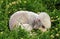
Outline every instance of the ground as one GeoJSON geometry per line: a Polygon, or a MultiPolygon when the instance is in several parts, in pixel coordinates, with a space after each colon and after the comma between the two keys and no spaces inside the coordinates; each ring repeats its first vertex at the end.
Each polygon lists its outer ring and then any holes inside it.
{"type": "Polygon", "coordinates": [[[0,0],[0,39],[60,39],[60,0],[0,0]],[[34,12],[38,13],[36,12],[47,12],[51,18],[51,24],[52,22],[51,28],[47,31],[43,33],[39,30],[34,31],[34,30],[30,33],[26,31],[19,28],[17,32],[17,30],[13,31],[10,31],[9,28],[9,19],[12,14],[17,11],[21,11],[19,10],[25,10],[34,12]],[[31,35],[31,33],[32,33],[32,34],[31,35]]]}

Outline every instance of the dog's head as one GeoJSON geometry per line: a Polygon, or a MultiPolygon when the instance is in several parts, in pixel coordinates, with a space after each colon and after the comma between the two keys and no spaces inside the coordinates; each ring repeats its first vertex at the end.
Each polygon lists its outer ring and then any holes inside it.
{"type": "Polygon", "coordinates": [[[45,31],[50,28],[51,28],[51,24],[50,17],[46,12],[42,12],[38,15],[40,16],[36,19],[35,19],[34,23],[35,21],[33,29],[34,28],[35,29],[39,29],[44,32],[45,31]]]}
{"type": "Polygon", "coordinates": [[[42,25],[39,29],[43,31],[45,31],[50,28],[51,28],[51,24],[50,17],[46,12],[41,12],[39,15],[41,23],[42,23],[42,25]]]}

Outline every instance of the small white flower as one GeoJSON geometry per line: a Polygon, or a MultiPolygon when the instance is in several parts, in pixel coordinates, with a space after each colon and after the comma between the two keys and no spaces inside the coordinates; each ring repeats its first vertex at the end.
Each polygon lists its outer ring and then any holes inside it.
{"type": "Polygon", "coordinates": [[[24,1],[24,3],[27,3],[27,1],[24,1]]]}
{"type": "Polygon", "coordinates": [[[3,32],[0,33],[3,34],[3,32]]]}
{"type": "Polygon", "coordinates": [[[56,36],[59,36],[59,34],[56,34],[56,36]]]}
{"type": "Polygon", "coordinates": [[[52,35],[49,37],[54,38],[54,36],[52,35]]]}

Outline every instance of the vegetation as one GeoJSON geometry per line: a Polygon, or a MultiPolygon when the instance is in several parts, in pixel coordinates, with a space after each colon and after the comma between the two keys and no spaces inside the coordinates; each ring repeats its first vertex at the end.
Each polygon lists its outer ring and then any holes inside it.
{"type": "Polygon", "coordinates": [[[60,39],[60,0],[0,0],[0,39],[60,39]],[[46,12],[50,15],[51,19],[51,24],[52,22],[51,29],[43,33],[39,30],[34,31],[36,30],[31,31],[33,32],[28,32],[24,30],[23,31],[20,27],[18,30],[17,32],[17,30],[11,31],[9,29],[9,19],[12,14],[17,11],[21,11],[19,10],[24,10],[36,12],[36,13],[39,12],[46,12]]]}

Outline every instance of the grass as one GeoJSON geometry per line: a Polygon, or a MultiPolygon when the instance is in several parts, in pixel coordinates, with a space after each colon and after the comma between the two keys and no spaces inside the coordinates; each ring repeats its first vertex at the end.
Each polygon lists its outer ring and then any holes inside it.
{"type": "Polygon", "coordinates": [[[60,5],[58,5],[60,2],[60,0],[0,0],[0,39],[60,39],[60,6],[59,8],[60,5]],[[24,10],[36,12],[36,13],[39,12],[46,12],[50,15],[51,19],[51,24],[52,22],[51,29],[43,33],[41,31],[37,30],[38,31],[33,31],[32,34],[26,31],[21,29],[20,27],[18,32],[17,30],[11,31],[9,29],[9,19],[12,14],[17,11],[21,11],[19,10],[24,10]]]}

